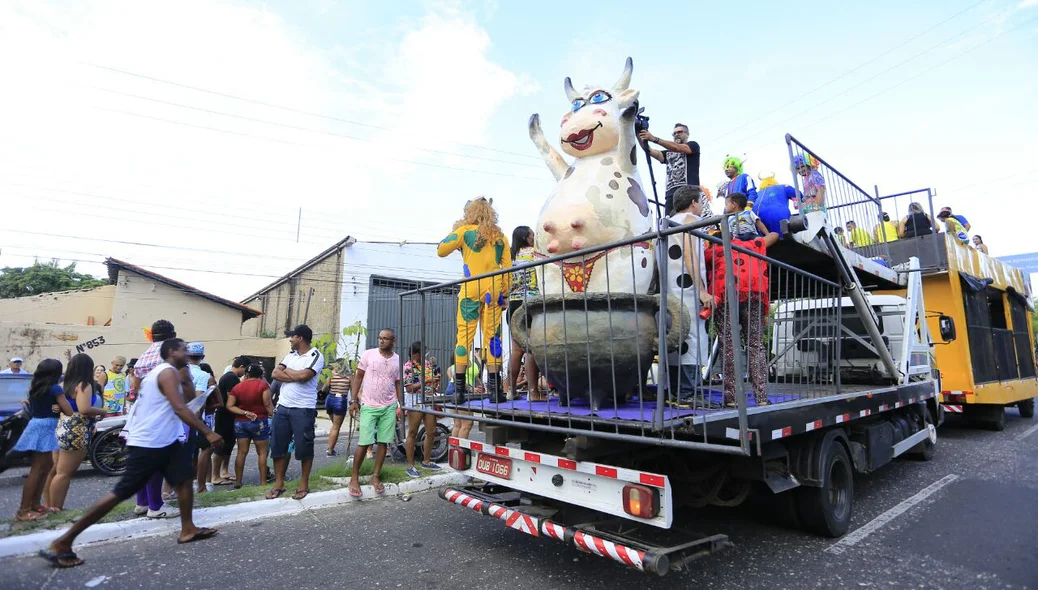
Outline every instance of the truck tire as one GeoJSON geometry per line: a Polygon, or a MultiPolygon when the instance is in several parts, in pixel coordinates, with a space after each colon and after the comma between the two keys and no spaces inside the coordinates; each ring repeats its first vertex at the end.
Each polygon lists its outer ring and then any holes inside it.
{"type": "Polygon", "coordinates": [[[988,424],[989,428],[997,432],[1004,431],[1006,423],[1005,406],[992,406],[990,417],[988,424]]]}
{"type": "Polygon", "coordinates": [[[821,457],[819,478],[821,483],[820,487],[802,486],[796,489],[800,511],[800,515],[806,529],[820,535],[834,538],[842,536],[848,530],[853,512],[853,467],[846,450],[841,442],[834,437],[828,437],[822,441],[821,457]]]}
{"type": "Polygon", "coordinates": [[[907,453],[912,457],[921,461],[928,461],[932,460],[935,454],[937,432],[936,426],[933,422],[933,418],[929,410],[924,408],[923,410],[924,422],[924,426],[930,433],[929,437],[914,447],[907,453]]]}
{"type": "Polygon", "coordinates": [[[1018,402],[1017,406],[1020,416],[1024,418],[1034,418],[1035,402],[1034,398],[1018,402]]]}

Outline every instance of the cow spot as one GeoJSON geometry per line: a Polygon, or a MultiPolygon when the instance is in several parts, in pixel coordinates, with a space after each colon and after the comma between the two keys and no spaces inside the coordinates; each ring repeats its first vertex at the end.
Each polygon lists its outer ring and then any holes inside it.
{"type": "Polygon", "coordinates": [[[687,273],[684,273],[676,279],[676,283],[679,288],[686,289],[692,287],[694,283],[691,275],[687,273]]]}
{"type": "Polygon", "coordinates": [[[612,157],[605,157],[599,162],[603,165],[607,165],[605,166],[611,165],[615,162],[614,161],[612,157]]]}
{"type": "Polygon", "coordinates": [[[585,195],[588,200],[594,202],[601,194],[601,190],[597,185],[592,185],[588,187],[585,195]]]}
{"type": "Polygon", "coordinates": [[[668,254],[669,258],[676,260],[680,259],[682,256],[682,251],[680,246],[676,244],[670,246],[668,250],[668,254]]]}
{"type": "Polygon", "coordinates": [[[618,190],[619,188],[619,183],[615,180],[610,180],[608,184],[609,188],[610,188],[614,190],[618,190]]]}
{"type": "Polygon", "coordinates": [[[632,202],[637,206],[640,213],[643,217],[647,217],[649,213],[649,209],[647,199],[638,182],[632,177],[628,177],[627,179],[631,186],[627,189],[627,193],[632,202]]]}
{"type": "Polygon", "coordinates": [[[607,194],[604,196],[608,199],[610,199],[614,198],[613,195],[614,194],[607,194]]]}
{"type": "Polygon", "coordinates": [[[614,171],[613,175],[614,175],[615,178],[621,178],[622,176],[622,174],[618,171],[614,171]]]}
{"type": "Polygon", "coordinates": [[[687,341],[683,341],[681,345],[679,354],[684,355],[688,353],[689,349],[689,345],[687,341]]]}
{"type": "Polygon", "coordinates": [[[569,178],[573,173],[575,169],[574,168],[573,166],[570,166],[564,176],[564,180],[569,178]]]}
{"type": "Polygon", "coordinates": [[[647,268],[647,258],[643,257],[641,260],[641,267],[643,268],[647,268]]]}
{"type": "Polygon", "coordinates": [[[637,149],[636,147],[632,147],[630,155],[631,162],[632,166],[636,166],[637,164],[637,149]]]}

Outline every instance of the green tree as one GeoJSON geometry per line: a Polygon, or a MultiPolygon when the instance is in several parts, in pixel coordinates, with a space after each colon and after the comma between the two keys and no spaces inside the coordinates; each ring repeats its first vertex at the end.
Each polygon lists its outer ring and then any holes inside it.
{"type": "Polygon", "coordinates": [[[76,272],[74,262],[62,268],[56,259],[47,263],[35,262],[31,267],[6,267],[0,270],[0,298],[12,298],[35,295],[44,293],[87,289],[107,285],[109,281],[98,279],[90,275],[76,272]]]}

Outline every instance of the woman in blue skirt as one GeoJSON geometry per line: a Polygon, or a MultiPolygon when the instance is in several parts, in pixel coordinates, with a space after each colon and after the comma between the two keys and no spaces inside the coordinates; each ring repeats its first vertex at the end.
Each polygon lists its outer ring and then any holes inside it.
{"type": "Polygon", "coordinates": [[[30,388],[29,399],[31,419],[15,446],[14,451],[33,453],[31,467],[23,488],[21,503],[15,518],[19,521],[28,521],[35,520],[56,511],[47,506],[43,506],[40,501],[46,479],[53,465],[52,453],[58,450],[58,441],[55,433],[61,406],[70,414],[71,409],[58,382],[62,379],[63,369],[62,363],[55,359],[45,359],[36,368],[30,388]]]}

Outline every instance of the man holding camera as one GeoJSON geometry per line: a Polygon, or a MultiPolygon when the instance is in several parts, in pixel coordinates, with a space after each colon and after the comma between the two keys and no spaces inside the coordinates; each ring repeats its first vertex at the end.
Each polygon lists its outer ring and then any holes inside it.
{"type": "MultiPolygon", "coordinates": [[[[673,141],[661,140],[646,129],[639,131],[638,136],[640,142],[647,151],[651,157],[666,165],[667,169],[667,178],[665,196],[666,215],[673,215],[673,196],[677,189],[683,186],[699,187],[700,147],[696,141],[689,141],[689,130],[687,126],[681,123],[676,123],[673,130],[673,141]],[[663,151],[654,150],[647,147],[648,141],[663,147],[663,151]]],[[[709,211],[704,211],[705,215],[709,216],[709,211]]]]}

